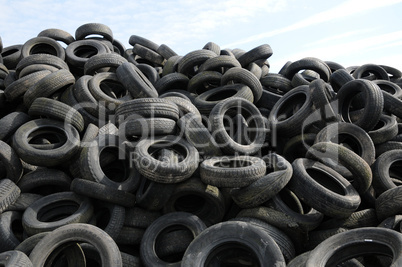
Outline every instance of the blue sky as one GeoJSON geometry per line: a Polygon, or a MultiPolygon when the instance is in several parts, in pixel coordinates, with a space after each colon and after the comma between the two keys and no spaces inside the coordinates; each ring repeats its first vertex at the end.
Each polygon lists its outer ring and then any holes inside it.
{"type": "Polygon", "coordinates": [[[131,35],[139,35],[160,44],[165,43],[182,56],[195,49],[200,49],[209,41],[215,42],[223,48],[240,48],[247,51],[261,44],[269,44],[273,50],[273,55],[269,60],[272,72],[277,72],[288,60],[293,61],[309,56],[337,62],[346,67],[368,63],[382,64],[392,66],[402,70],[402,0],[345,0],[341,1],[329,0],[325,1],[313,0],[302,1],[290,0],[259,0],[255,1],[233,0],[224,1],[214,0],[197,1],[193,0],[165,1],[122,0],[118,1],[99,0],[95,1],[71,0],[67,1],[47,0],[28,1],[24,0],[0,0],[1,13],[0,20],[0,33],[4,46],[20,44],[35,36],[41,31],[48,28],[57,28],[62,29],[74,35],[76,28],[85,23],[92,22],[104,23],[112,29],[115,38],[122,42],[129,48],[128,40],[131,35]]]}

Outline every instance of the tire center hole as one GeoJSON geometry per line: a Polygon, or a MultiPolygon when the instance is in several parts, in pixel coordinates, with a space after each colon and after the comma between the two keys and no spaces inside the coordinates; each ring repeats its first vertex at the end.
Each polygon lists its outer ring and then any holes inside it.
{"type": "Polygon", "coordinates": [[[306,170],[309,176],[322,186],[340,195],[345,195],[346,193],[345,191],[340,184],[332,175],[328,173],[323,170],[314,168],[307,168],[306,170]]]}
{"type": "Polygon", "coordinates": [[[239,267],[243,266],[244,267],[248,266],[257,267],[261,265],[257,256],[252,250],[252,249],[245,245],[237,242],[227,242],[213,249],[212,253],[209,254],[207,258],[204,266],[210,266],[233,267],[239,267]]]}

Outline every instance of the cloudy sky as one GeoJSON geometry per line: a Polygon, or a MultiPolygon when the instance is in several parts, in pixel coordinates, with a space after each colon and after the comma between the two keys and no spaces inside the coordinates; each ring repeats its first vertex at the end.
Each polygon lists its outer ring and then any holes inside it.
{"type": "Polygon", "coordinates": [[[330,0],[326,1],[314,0],[299,1],[295,0],[258,0],[254,1],[234,0],[202,0],[155,1],[135,0],[126,1],[88,0],[0,0],[0,33],[4,46],[20,44],[35,36],[41,31],[48,28],[57,28],[62,29],[74,35],[75,31],[80,25],[90,22],[98,22],[108,25],[112,30],[115,38],[122,42],[129,48],[128,40],[131,35],[138,35],[149,39],[159,44],[166,44],[182,56],[193,50],[200,49],[209,41],[215,42],[223,48],[240,48],[247,51],[261,44],[269,44],[273,50],[273,55],[269,60],[272,72],[277,72],[288,60],[293,61],[309,56],[337,62],[346,67],[368,63],[382,64],[392,66],[402,70],[402,30],[401,26],[402,0],[330,0]]]}

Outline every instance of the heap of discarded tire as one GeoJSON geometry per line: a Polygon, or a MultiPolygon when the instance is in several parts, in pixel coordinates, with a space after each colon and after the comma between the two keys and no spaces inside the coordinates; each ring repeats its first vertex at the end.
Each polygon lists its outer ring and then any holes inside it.
{"type": "Polygon", "coordinates": [[[394,67],[370,64],[345,68],[336,63],[309,57],[286,63],[278,73],[270,73],[268,59],[272,54],[271,46],[264,44],[249,51],[222,48],[210,41],[201,49],[179,56],[170,48],[133,34],[128,40],[132,48],[126,49],[105,24],[89,23],[76,28],[75,37],[60,29],[46,29],[22,45],[3,47],[0,41],[0,266],[131,266],[402,266],[402,123],[402,73],[394,67]]]}

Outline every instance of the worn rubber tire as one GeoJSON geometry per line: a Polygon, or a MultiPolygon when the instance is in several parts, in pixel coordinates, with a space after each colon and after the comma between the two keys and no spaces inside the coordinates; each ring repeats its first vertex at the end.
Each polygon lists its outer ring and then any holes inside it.
{"type": "Polygon", "coordinates": [[[0,265],[4,266],[5,267],[33,267],[33,265],[31,261],[26,254],[19,251],[14,250],[12,251],[8,251],[0,253],[0,265]]]}
{"type": "MultiPolygon", "coordinates": [[[[196,216],[189,213],[183,212],[172,212],[174,213],[169,213],[162,216],[156,220],[147,228],[141,241],[140,254],[142,261],[145,266],[182,266],[180,262],[171,263],[167,263],[161,260],[156,253],[154,248],[158,238],[158,236],[162,234],[170,229],[174,227],[181,229],[182,228],[190,230],[192,233],[194,238],[203,232],[206,228],[205,224],[196,216]]],[[[189,265],[184,264],[185,267],[189,265]]]]}
{"type": "Polygon", "coordinates": [[[176,186],[170,198],[165,204],[162,211],[166,214],[166,213],[182,211],[191,213],[197,216],[208,226],[215,224],[222,221],[226,210],[224,197],[218,188],[210,185],[205,184],[197,177],[193,177],[181,183],[176,186]]]}
{"type": "Polygon", "coordinates": [[[366,228],[354,229],[333,236],[324,241],[313,250],[312,250],[306,263],[306,267],[312,267],[335,266],[340,263],[354,257],[362,255],[367,255],[372,253],[377,254],[379,250],[384,251],[382,254],[392,257],[392,266],[398,266],[402,264],[402,256],[401,252],[402,248],[402,235],[394,231],[388,229],[369,227],[366,228]]]}
{"type": "Polygon", "coordinates": [[[9,146],[8,144],[3,141],[0,140],[0,161],[5,169],[6,177],[3,177],[9,179],[15,183],[19,181],[22,176],[23,172],[23,167],[20,158],[16,152],[13,147],[9,146]]]}
{"type": "Polygon", "coordinates": [[[348,122],[353,123],[368,131],[372,130],[377,124],[380,119],[382,112],[384,108],[384,99],[382,90],[374,83],[368,80],[358,79],[359,80],[354,80],[347,83],[340,88],[337,94],[337,97],[339,106],[339,110],[342,120],[348,122]],[[350,117],[350,113],[349,109],[353,99],[359,93],[362,99],[363,99],[364,109],[361,115],[357,118],[353,120],[350,117]]]}
{"type": "Polygon", "coordinates": [[[67,225],[59,228],[45,236],[35,247],[31,253],[30,258],[34,266],[43,266],[50,254],[58,247],[69,242],[85,242],[89,243],[95,247],[101,257],[101,261],[104,266],[109,266],[122,267],[122,261],[120,252],[116,244],[111,237],[107,235],[104,231],[94,226],[86,224],[79,223],[77,224],[67,225]]]}
{"type": "Polygon", "coordinates": [[[75,79],[73,75],[67,70],[62,69],[52,73],[43,78],[36,83],[26,91],[23,98],[25,107],[29,108],[35,99],[39,97],[49,97],[58,91],[62,92],[69,87],[75,83],[75,79]]]}
{"type": "Polygon", "coordinates": [[[192,176],[192,175],[198,167],[199,161],[199,153],[195,147],[183,139],[176,136],[169,135],[162,137],[142,140],[138,143],[134,152],[134,163],[139,172],[150,180],[161,183],[177,183],[185,180],[192,176]],[[161,161],[151,156],[148,151],[151,146],[154,146],[162,148],[174,149],[173,146],[178,146],[184,151],[183,160],[177,163],[161,164],[161,161]]]}
{"type": "Polygon", "coordinates": [[[72,126],[65,125],[64,123],[58,121],[47,119],[36,119],[23,124],[15,133],[13,137],[13,147],[22,160],[33,165],[44,166],[53,166],[58,165],[73,157],[79,150],[80,139],[78,131],[72,126]],[[29,142],[29,136],[35,132],[39,132],[43,129],[46,129],[51,127],[55,131],[61,131],[66,137],[66,141],[59,147],[49,150],[42,150],[34,148],[29,142]]]}
{"type": "Polygon", "coordinates": [[[182,266],[212,266],[216,264],[218,266],[228,264],[235,258],[236,263],[242,262],[243,256],[245,261],[255,266],[286,266],[283,256],[278,246],[270,235],[262,228],[245,222],[235,221],[220,223],[210,227],[195,238],[193,242],[188,247],[183,257],[182,266]],[[247,235],[247,239],[242,237],[247,235]]]}
{"type": "Polygon", "coordinates": [[[276,153],[272,153],[267,155],[263,158],[267,165],[267,168],[272,171],[267,172],[267,174],[262,177],[248,186],[243,188],[236,188],[231,190],[230,194],[232,198],[239,207],[244,208],[249,208],[256,207],[264,203],[281,191],[290,180],[292,176],[293,172],[292,166],[286,159],[276,153]]]}
{"type": "MultiPolygon", "coordinates": [[[[263,117],[254,104],[242,98],[234,98],[227,99],[215,105],[210,114],[209,119],[211,126],[211,131],[217,143],[219,144],[222,151],[230,155],[237,153],[242,154],[249,154],[251,155],[255,153],[264,145],[266,133],[265,128],[265,123],[263,117]],[[247,112],[252,120],[248,124],[253,123],[256,131],[254,138],[246,145],[241,144],[234,141],[226,130],[224,123],[224,118],[227,112],[232,108],[236,108],[238,113],[239,110],[247,112]]],[[[246,120],[249,120],[247,116],[246,120]]]]}
{"type": "Polygon", "coordinates": [[[29,109],[28,114],[33,117],[35,116],[53,118],[51,119],[59,120],[65,123],[73,125],[81,133],[84,129],[84,120],[81,114],[77,110],[70,106],[59,101],[47,98],[41,97],[35,99],[29,109]]]}
{"type": "Polygon", "coordinates": [[[295,192],[295,194],[310,206],[326,215],[331,217],[342,218],[350,216],[358,207],[361,202],[360,196],[347,180],[332,169],[319,162],[307,159],[297,159],[292,163],[293,169],[293,175],[288,185],[289,189],[295,192]],[[324,174],[326,179],[321,179],[324,174]],[[330,183],[330,179],[333,181],[330,183]]]}
{"type": "Polygon", "coordinates": [[[236,83],[240,83],[246,85],[252,90],[254,98],[254,102],[256,102],[261,98],[262,94],[262,85],[258,78],[256,76],[246,69],[245,69],[238,67],[233,67],[228,70],[222,75],[221,82],[222,85],[225,85],[232,81],[236,83]]]}
{"type": "Polygon", "coordinates": [[[201,179],[204,183],[220,187],[230,187],[235,188],[248,186],[263,176],[266,171],[266,165],[264,161],[258,157],[242,156],[226,156],[224,157],[216,157],[204,160],[200,166],[200,171],[201,179]],[[245,164],[245,166],[241,165],[245,164]]]}
{"type": "Polygon", "coordinates": [[[22,222],[24,229],[29,236],[42,232],[52,231],[64,225],[79,223],[87,223],[93,214],[93,207],[89,199],[90,198],[82,197],[72,192],[61,192],[42,197],[42,198],[36,201],[25,210],[22,217],[22,222]],[[47,217],[46,213],[54,215],[54,217],[48,221],[46,220],[42,221],[42,217],[47,217]],[[68,204],[73,205],[75,209],[71,210],[64,210],[68,204]],[[63,215],[68,215],[55,220],[55,214],[63,215]]]}
{"type": "Polygon", "coordinates": [[[352,185],[358,192],[362,194],[368,190],[372,182],[372,172],[370,167],[368,163],[363,159],[355,153],[349,149],[340,145],[329,142],[320,142],[315,144],[310,148],[306,154],[306,158],[313,158],[325,163],[327,159],[331,159],[337,161],[352,173],[354,179],[352,185]]]}
{"type": "Polygon", "coordinates": [[[21,49],[21,59],[29,56],[35,54],[50,54],[54,56],[61,58],[59,59],[65,60],[65,56],[66,56],[64,48],[55,40],[51,38],[47,37],[34,37],[25,42],[21,49]]]}
{"type": "Polygon", "coordinates": [[[125,58],[115,53],[104,53],[102,54],[98,54],[91,57],[85,62],[84,67],[84,74],[87,75],[94,75],[97,73],[101,72],[102,68],[106,68],[109,72],[110,71],[117,69],[119,66],[127,61],[125,58]]]}

